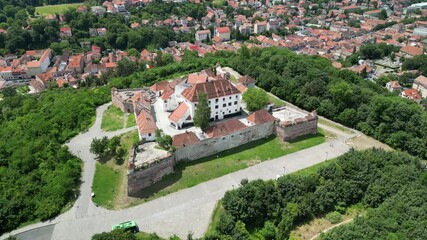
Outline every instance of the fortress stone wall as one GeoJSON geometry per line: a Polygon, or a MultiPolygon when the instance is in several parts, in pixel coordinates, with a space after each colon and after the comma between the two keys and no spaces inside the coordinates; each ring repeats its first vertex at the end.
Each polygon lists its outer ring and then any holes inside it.
{"type": "Polygon", "coordinates": [[[177,148],[171,155],[139,169],[132,169],[128,175],[128,195],[134,195],[143,189],[161,180],[164,176],[173,172],[177,163],[184,161],[191,161],[237,147],[247,143],[267,137],[275,133],[281,139],[285,141],[291,141],[301,136],[317,133],[317,126],[318,118],[315,111],[311,113],[306,112],[305,117],[298,118],[291,121],[282,121],[270,122],[258,125],[249,126],[238,131],[219,137],[202,139],[199,143],[177,148]]]}

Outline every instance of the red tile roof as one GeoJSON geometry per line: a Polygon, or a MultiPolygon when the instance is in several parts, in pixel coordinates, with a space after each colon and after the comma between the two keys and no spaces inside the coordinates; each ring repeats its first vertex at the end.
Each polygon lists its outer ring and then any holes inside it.
{"type": "Polygon", "coordinates": [[[217,32],[221,34],[224,33],[230,33],[230,28],[228,27],[218,27],[216,30],[217,32]]]}
{"type": "Polygon", "coordinates": [[[237,119],[230,119],[212,126],[208,128],[205,132],[210,138],[223,136],[242,129],[246,128],[246,125],[241,122],[237,119]]]}
{"type": "Polygon", "coordinates": [[[144,110],[140,112],[137,118],[137,124],[138,130],[141,135],[144,134],[153,133],[157,128],[154,120],[152,115],[144,110]]]}
{"type": "Polygon", "coordinates": [[[208,77],[208,75],[206,74],[196,73],[192,73],[194,74],[190,74],[188,77],[187,83],[192,84],[202,83],[207,81],[208,77]]]}
{"type": "Polygon", "coordinates": [[[174,90],[167,90],[169,91],[165,91],[161,97],[163,100],[167,100],[168,99],[174,94],[174,90]]]}
{"type": "Polygon", "coordinates": [[[255,112],[254,112],[246,118],[248,121],[256,125],[263,124],[269,122],[275,121],[277,119],[271,115],[267,110],[263,109],[262,109],[255,112]]]}
{"type": "Polygon", "coordinates": [[[163,91],[167,89],[168,87],[168,83],[167,81],[164,81],[156,83],[149,88],[153,91],[163,91]]]}
{"type": "Polygon", "coordinates": [[[172,113],[169,117],[170,120],[174,122],[178,122],[184,115],[187,112],[188,108],[187,104],[184,102],[182,102],[172,113]]]}
{"type": "Polygon", "coordinates": [[[208,99],[218,98],[221,97],[230,95],[239,94],[240,92],[237,88],[228,81],[226,80],[218,80],[216,81],[211,81],[203,83],[200,83],[193,85],[193,87],[186,89],[182,92],[182,96],[192,102],[198,102],[198,92],[202,92],[206,94],[208,99]]]}
{"type": "Polygon", "coordinates": [[[412,46],[405,46],[401,48],[400,51],[404,53],[408,54],[412,56],[421,55],[423,54],[423,49],[421,48],[416,47],[412,46]]]}
{"type": "Polygon", "coordinates": [[[198,143],[199,142],[201,142],[194,132],[186,132],[184,133],[183,133],[173,136],[173,140],[172,145],[177,148],[186,146],[198,143]]]}
{"type": "Polygon", "coordinates": [[[421,97],[417,90],[410,88],[412,89],[407,89],[403,91],[404,95],[405,96],[413,100],[417,100],[422,98],[421,97]]]}

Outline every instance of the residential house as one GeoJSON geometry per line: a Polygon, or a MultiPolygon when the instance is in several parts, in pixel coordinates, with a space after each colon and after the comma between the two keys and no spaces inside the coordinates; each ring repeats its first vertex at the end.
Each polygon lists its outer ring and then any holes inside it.
{"type": "Polygon", "coordinates": [[[268,20],[267,27],[267,31],[276,31],[280,26],[280,21],[278,20],[270,20],[269,22],[268,20]]]}
{"type": "Polygon", "coordinates": [[[421,99],[421,96],[416,89],[410,88],[412,89],[407,89],[403,91],[398,95],[401,96],[401,97],[409,99],[418,103],[420,103],[421,99]]]}
{"type": "Polygon", "coordinates": [[[418,47],[412,46],[405,46],[400,49],[400,53],[402,56],[410,58],[419,55],[423,55],[423,49],[418,47]]]}
{"type": "Polygon", "coordinates": [[[413,83],[412,88],[416,89],[419,93],[420,92],[422,97],[425,98],[427,97],[427,77],[421,75],[415,79],[413,83]]]}
{"type": "Polygon", "coordinates": [[[398,81],[391,81],[387,83],[386,84],[386,89],[390,92],[398,92],[400,93],[403,89],[401,85],[400,85],[398,81]]]}
{"type": "Polygon", "coordinates": [[[260,34],[266,31],[267,29],[267,22],[263,21],[264,22],[256,22],[254,25],[254,33],[256,34],[260,34]]]}
{"type": "Polygon", "coordinates": [[[71,37],[72,35],[72,33],[71,28],[67,27],[63,27],[61,28],[60,29],[60,36],[63,37],[71,37]]]}
{"type": "MultiPolygon", "coordinates": [[[[27,62],[28,71],[27,74],[28,75],[33,77],[38,74],[46,72],[50,64],[51,59],[52,55],[52,50],[50,49],[40,51],[36,51],[33,57],[38,58],[39,56],[39,59],[34,61],[27,62]]],[[[28,50],[26,54],[30,54],[28,50]]]]}
{"type": "Polygon", "coordinates": [[[207,40],[208,42],[211,38],[211,34],[210,30],[206,29],[207,30],[200,30],[195,33],[195,37],[196,41],[202,41],[207,40]]]}
{"type": "Polygon", "coordinates": [[[381,10],[379,9],[375,9],[377,10],[371,10],[366,12],[365,11],[363,15],[366,17],[377,17],[381,14],[381,10]]]}
{"type": "Polygon", "coordinates": [[[69,58],[69,62],[67,68],[69,70],[75,73],[83,73],[84,67],[84,58],[83,54],[77,54],[79,55],[74,55],[69,58]]]}
{"type": "Polygon", "coordinates": [[[219,37],[222,41],[229,41],[231,38],[231,31],[229,27],[217,27],[215,30],[215,36],[219,37]]]}

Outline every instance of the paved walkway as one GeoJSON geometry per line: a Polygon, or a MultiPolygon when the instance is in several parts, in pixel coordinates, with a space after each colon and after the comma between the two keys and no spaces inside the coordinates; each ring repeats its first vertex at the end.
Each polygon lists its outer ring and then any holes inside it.
{"type": "Polygon", "coordinates": [[[12,232],[12,235],[55,223],[51,239],[65,240],[70,239],[90,239],[93,234],[111,230],[111,226],[120,222],[130,220],[136,220],[142,232],[155,232],[164,237],[176,234],[184,239],[189,232],[193,232],[195,237],[201,237],[207,229],[211,215],[217,200],[221,199],[226,191],[238,186],[241,180],[245,178],[250,180],[257,179],[274,179],[278,175],[282,175],[285,168],[287,173],[291,173],[339,156],[347,152],[350,148],[343,142],[354,135],[347,135],[333,128],[321,126],[338,135],[336,139],[295,153],[260,163],[256,165],[195,186],[146,203],[132,208],[116,211],[110,211],[99,207],[95,207],[91,201],[91,186],[95,169],[94,155],[89,152],[89,148],[92,138],[106,136],[111,137],[135,129],[134,127],[113,132],[103,132],[100,128],[103,113],[110,104],[100,106],[97,110],[97,117],[94,125],[85,133],[80,134],[72,139],[68,144],[71,152],[84,160],[84,169],[82,178],[81,193],[72,209],[49,222],[35,224],[12,232]]]}

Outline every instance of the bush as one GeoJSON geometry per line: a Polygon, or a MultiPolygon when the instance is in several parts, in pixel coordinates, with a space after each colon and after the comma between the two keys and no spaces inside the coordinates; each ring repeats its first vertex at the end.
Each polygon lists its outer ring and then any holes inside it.
{"type": "Polygon", "coordinates": [[[339,212],[335,211],[334,212],[328,213],[326,216],[326,218],[330,223],[335,224],[341,221],[342,217],[342,216],[339,212]]]}

